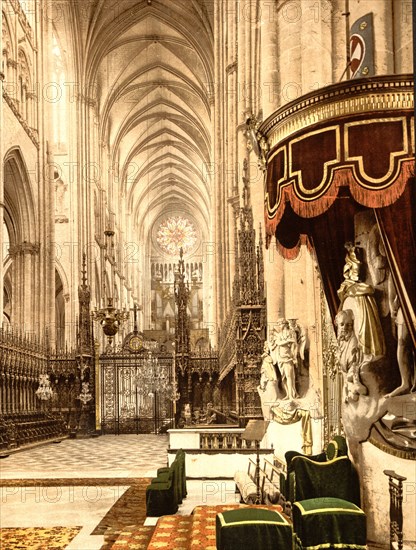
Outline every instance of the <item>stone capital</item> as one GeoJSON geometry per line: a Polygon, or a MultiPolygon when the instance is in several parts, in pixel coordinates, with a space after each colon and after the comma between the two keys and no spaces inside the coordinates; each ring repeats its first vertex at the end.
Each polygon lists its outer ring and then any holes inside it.
{"type": "Polygon", "coordinates": [[[18,255],[24,256],[22,255],[29,254],[34,255],[39,253],[40,247],[39,243],[31,243],[24,240],[22,243],[9,247],[9,252],[10,256],[14,257],[18,255]]]}

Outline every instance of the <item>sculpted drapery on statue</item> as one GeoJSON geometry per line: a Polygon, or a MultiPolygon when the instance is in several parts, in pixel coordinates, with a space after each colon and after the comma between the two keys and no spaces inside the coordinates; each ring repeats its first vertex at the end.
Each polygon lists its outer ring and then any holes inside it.
{"type": "Polygon", "coordinates": [[[278,382],[276,373],[270,353],[269,343],[265,340],[264,347],[264,351],[262,355],[262,361],[260,375],[260,383],[257,389],[260,397],[263,417],[266,420],[270,418],[270,407],[275,403],[279,396],[278,382]]]}
{"type": "Polygon", "coordinates": [[[260,373],[260,383],[257,388],[261,401],[263,415],[266,420],[271,420],[281,425],[290,425],[301,421],[302,451],[307,454],[312,454],[311,395],[300,397],[296,388],[296,380],[298,368],[305,358],[306,335],[302,327],[297,323],[297,319],[289,319],[282,318],[277,321],[276,326],[272,331],[269,342],[265,340],[260,373]],[[279,372],[284,390],[279,388],[279,372]]]}
{"type": "Polygon", "coordinates": [[[369,439],[389,452],[405,457],[410,457],[416,447],[414,428],[416,420],[414,409],[415,399],[415,358],[410,336],[401,308],[396,289],[390,274],[390,267],[384,252],[378,227],[369,213],[356,219],[356,227],[358,247],[349,242],[345,246],[347,253],[343,272],[345,277],[338,291],[340,302],[339,311],[335,318],[338,348],[338,364],[344,378],[344,403],[342,409],[343,427],[351,445],[369,439]]]}
{"type": "Polygon", "coordinates": [[[337,315],[335,319],[335,323],[337,327],[338,361],[340,367],[345,377],[344,390],[344,399],[347,403],[350,400],[356,401],[360,394],[365,396],[368,392],[366,387],[361,383],[359,371],[364,359],[363,353],[359,346],[358,340],[354,332],[354,315],[351,309],[346,310],[341,310],[337,315]]]}
{"type": "Polygon", "coordinates": [[[340,299],[339,311],[335,319],[335,324],[337,328],[338,356],[338,362],[344,377],[344,402],[357,401],[360,395],[368,395],[368,388],[361,382],[360,372],[364,365],[385,355],[386,351],[384,336],[376,302],[374,298],[374,287],[360,280],[362,268],[362,263],[358,256],[358,249],[352,242],[348,242],[344,245],[347,251],[343,270],[344,280],[337,292],[340,299]]]}
{"type": "Polygon", "coordinates": [[[282,318],[277,321],[276,328],[273,329],[270,345],[270,351],[273,363],[277,364],[281,374],[284,388],[288,399],[294,399],[298,397],[295,384],[296,380],[296,376],[295,367],[297,363],[298,344],[296,334],[294,330],[290,329],[288,320],[282,318]]]}
{"type": "Polygon", "coordinates": [[[348,297],[355,298],[358,306],[361,311],[361,321],[358,330],[358,340],[363,353],[376,357],[385,355],[386,351],[383,332],[381,325],[376,303],[373,296],[375,290],[372,286],[360,281],[360,274],[362,263],[357,256],[357,249],[350,241],[345,244],[347,251],[343,273],[344,280],[337,292],[340,299],[339,311],[343,310],[344,302],[348,297]]]}

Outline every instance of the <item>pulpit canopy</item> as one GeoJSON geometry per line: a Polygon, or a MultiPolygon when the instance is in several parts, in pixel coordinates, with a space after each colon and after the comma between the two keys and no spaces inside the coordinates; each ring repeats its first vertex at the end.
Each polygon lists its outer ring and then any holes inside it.
{"type": "Polygon", "coordinates": [[[416,301],[416,239],[415,235],[416,201],[414,169],[414,87],[412,74],[369,78],[339,83],[301,97],[279,110],[260,125],[259,132],[267,141],[269,147],[265,191],[265,209],[266,247],[275,236],[278,250],[286,259],[295,259],[302,243],[314,250],[320,269],[331,314],[335,316],[339,303],[336,290],[343,279],[344,243],[355,240],[354,218],[360,211],[371,210],[378,225],[387,256],[402,303],[407,311],[407,321],[416,325],[412,306],[416,301]]]}

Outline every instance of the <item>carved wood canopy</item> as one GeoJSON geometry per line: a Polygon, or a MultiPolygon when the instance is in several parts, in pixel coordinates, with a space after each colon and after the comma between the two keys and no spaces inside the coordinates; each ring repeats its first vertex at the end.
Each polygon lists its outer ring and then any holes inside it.
{"type": "Polygon", "coordinates": [[[314,248],[322,272],[326,273],[327,282],[325,289],[331,311],[335,314],[338,304],[335,288],[342,281],[343,245],[348,240],[354,240],[354,215],[361,210],[372,208],[377,221],[391,251],[391,261],[395,263],[409,302],[414,305],[416,298],[415,268],[416,246],[414,222],[415,216],[414,143],[414,88],[412,75],[394,75],[355,80],[332,85],[302,97],[276,112],[260,126],[259,132],[267,138],[269,149],[267,164],[265,199],[265,222],[268,247],[272,236],[276,237],[277,247],[286,259],[296,257],[302,243],[314,248]]]}

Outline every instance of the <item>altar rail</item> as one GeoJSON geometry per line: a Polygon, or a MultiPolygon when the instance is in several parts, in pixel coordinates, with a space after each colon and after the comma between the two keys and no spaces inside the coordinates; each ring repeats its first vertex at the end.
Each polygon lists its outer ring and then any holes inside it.
{"type": "Polygon", "coordinates": [[[206,451],[211,450],[239,450],[250,449],[245,440],[242,440],[241,435],[244,431],[244,428],[232,428],[227,425],[211,427],[199,425],[181,429],[174,429],[168,430],[169,438],[169,449],[175,449],[202,450],[206,451]]]}
{"type": "Polygon", "coordinates": [[[238,450],[244,449],[255,450],[255,442],[246,440],[241,438],[241,433],[245,430],[241,430],[237,432],[231,432],[227,431],[216,431],[212,432],[210,431],[206,432],[206,431],[200,433],[200,449],[204,450],[215,449],[225,449],[229,450],[231,449],[238,450]]]}
{"type": "MultiPolygon", "coordinates": [[[[241,470],[247,471],[249,460],[256,460],[257,455],[254,443],[243,440],[241,436],[245,428],[231,428],[227,425],[219,426],[217,424],[215,428],[204,426],[193,426],[188,428],[168,430],[169,440],[168,461],[173,461],[177,450],[182,448],[185,452],[187,477],[197,479],[233,479],[236,471],[241,470]]],[[[260,448],[259,455],[273,464],[274,458],[273,449],[260,448]]],[[[221,491],[221,486],[216,488],[221,491]]]]}

